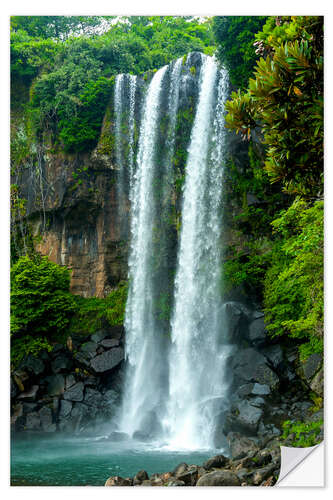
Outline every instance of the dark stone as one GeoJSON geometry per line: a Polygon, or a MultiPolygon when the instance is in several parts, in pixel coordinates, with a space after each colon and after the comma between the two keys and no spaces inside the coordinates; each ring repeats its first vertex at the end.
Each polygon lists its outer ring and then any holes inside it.
{"type": "Polygon", "coordinates": [[[133,439],[138,441],[147,442],[151,439],[149,434],[139,430],[138,430],[134,432],[132,436],[133,439]]]}
{"type": "Polygon", "coordinates": [[[172,475],[176,477],[176,478],[180,475],[187,471],[189,467],[188,464],[184,463],[179,463],[172,472],[172,475]]]}
{"type": "Polygon", "coordinates": [[[251,392],[255,395],[267,395],[271,393],[270,387],[268,385],[255,383],[251,392]]]}
{"type": "Polygon", "coordinates": [[[51,409],[47,407],[43,407],[39,412],[40,419],[42,430],[45,432],[55,432],[56,430],[56,425],[53,423],[52,418],[52,411],[51,409]]]}
{"type": "Polygon", "coordinates": [[[177,479],[184,482],[186,486],[195,486],[196,483],[198,478],[198,473],[197,469],[193,468],[192,468],[188,470],[183,472],[183,473],[177,475],[177,479]]]}
{"type": "Polygon", "coordinates": [[[90,387],[87,387],[86,390],[84,401],[87,405],[98,407],[100,407],[102,403],[103,399],[103,397],[101,393],[95,390],[90,387]]]}
{"type": "Polygon", "coordinates": [[[97,331],[96,333],[91,336],[91,340],[96,343],[98,343],[104,339],[108,336],[108,332],[104,331],[97,331]]]}
{"type": "Polygon", "coordinates": [[[133,485],[141,484],[144,480],[148,480],[149,478],[148,473],[144,470],[139,470],[135,476],[134,475],[133,481],[133,485]]]}
{"type": "Polygon", "coordinates": [[[253,311],[252,314],[252,318],[253,320],[264,317],[264,312],[262,311],[253,311]]]}
{"type": "Polygon", "coordinates": [[[66,372],[70,371],[73,365],[72,360],[67,356],[63,354],[59,354],[52,362],[51,364],[52,370],[54,373],[66,372]]]}
{"type": "Polygon", "coordinates": [[[89,386],[96,387],[98,385],[99,381],[97,377],[92,376],[88,376],[87,378],[83,380],[83,382],[85,386],[89,386]]]}
{"type": "Polygon", "coordinates": [[[23,414],[27,415],[26,414],[34,412],[38,407],[38,404],[36,403],[28,403],[24,402],[23,405],[23,414]]]}
{"type": "Polygon", "coordinates": [[[108,437],[108,440],[116,442],[119,442],[128,440],[129,438],[128,434],[127,434],[123,432],[114,431],[110,433],[108,437]]]}
{"type": "Polygon", "coordinates": [[[207,470],[208,470],[215,467],[217,468],[221,468],[225,466],[229,461],[229,459],[223,455],[217,455],[209,459],[205,462],[203,463],[203,467],[207,470]]]}
{"type": "Polygon", "coordinates": [[[40,430],[40,424],[41,426],[40,418],[39,414],[36,412],[32,412],[34,413],[27,414],[26,418],[26,422],[25,426],[26,430],[40,430]]]}
{"type": "Polygon", "coordinates": [[[74,375],[70,374],[71,375],[66,376],[66,390],[73,386],[76,382],[74,375]]]}
{"type": "Polygon", "coordinates": [[[221,342],[228,343],[236,343],[240,342],[243,337],[246,337],[247,331],[248,318],[250,313],[247,308],[240,303],[236,302],[226,302],[222,307],[223,328],[222,329],[223,333],[223,337],[221,338],[221,342]]]}
{"type": "Polygon", "coordinates": [[[239,386],[238,393],[239,397],[242,398],[243,398],[250,395],[252,392],[255,384],[251,383],[247,384],[245,384],[240,387],[239,386]]]}
{"type": "Polygon", "coordinates": [[[12,378],[10,380],[10,395],[11,399],[13,399],[19,394],[19,390],[18,390],[17,386],[12,378]]]}
{"type": "Polygon", "coordinates": [[[317,353],[313,353],[302,365],[302,368],[304,375],[307,380],[311,380],[312,378],[320,368],[322,364],[323,360],[322,355],[317,353]]]}
{"type": "Polygon", "coordinates": [[[95,342],[90,341],[85,343],[81,346],[81,351],[85,353],[90,354],[92,358],[93,357],[96,355],[96,351],[98,347],[97,343],[95,342]]]}
{"type": "Polygon", "coordinates": [[[278,369],[283,362],[283,352],[281,347],[278,343],[277,345],[273,345],[263,348],[261,351],[268,360],[271,365],[272,365],[274,369],[278,369]]]}
{"type": "Polygon", "coordinates": [[[111,389],[107,391],[106,391],[103,396],[104,398],[105,404],[109,406],[113,406],[117,401],[119,397],[119,394],[115,391],[111,389]]]}
{"type": "Polygon", "coordinates": [[[180,480],[177,479],[173,480],[172,480],[167,483],[168,488],[170,485],[170,487],[177,486],[186,486],[184,482],[180,480]]]}
{"type": "Polygon", "coordinates": [[[258,446],[254,440],[235,432],[230,432],[227,437],[229,443],[231,456],[232,460],[235,460],[243,458],[248,455],[252,454],[253,457],[258,450],[258,446]]]}
{"type": "Polygon", "coordinates": [[[46,379],[48,383],[47,391],[50,396],[56,396],[61,395],[64,393],[65,387],[65,380],[63,375],[59,374],[51,376],[50,376],[46,378],[46,379]]]}
{"type": "Polygon", "coordinates": [[[257,407],[259,407],[259,408],[265,405],[266,404],[264,399],[261,397],[255,397],[249,401],[250,405],[257,407]]]}
{"type": "Polygon", "coordinates": [[[275,464],[270,464],[268,466],[258,470],[253,474],[253,483],[254,485],[258,485],[260,484],[266,479],[274,473],[276,467],[275,464]]]}
{"type": "Polygon", "coordinates": [[[34,401],[36,398],[39,388],[39,386],[37,385],[33,385],[31,388],[18,396],[18,399],[23,399],[27,401],[34,401]]]}
{"type": "Polygon", "coordinates": [[[101,346],[105,347],[106,348],[111,348],[119,346],[119,340],[115,339],[105,339],[100,342],[101,346]]]}
{"type": "Polygon", "coordinates": [[[89,353],[87,353],[79,351],[74,354],[74,357],[77,362],[89,368],[90,366],[91,357],[89,353]]]}
{"type": "Polygon", "coordinates": [[[61,344],[55,344],[52,349],[51,354],[52,358],[53,358],[58,356],[60,352],[65,352],[64,346],[61,344]]]}
{"type": "Polygon", "coordinates": [[[124,357],[124,352],[123,348],[119,347],[115,347],[107,351],[102,354],[97,356],[91,361],[90,365],[96,373],[101,373],[106,372],[111,370],[123,361],[124,357]]]}
{"type": "Polygon", "coordinates": [[[82,401],[83,399],[83,393],[84,385],[82,382],[78,382],[73,386],[66,390],[64,394],[64,399],[72,401],[82,401]]]}
{"type": "Polygon", "coordinates": [[[240,481],[236,474],[230,471],[224,470],[219,471],[214,471],[201,476],[196,485],[197,486],[240,486],[240,481]]]}
{"type": "Polygon", "coordinates": [[[244,400],[237,404],[238,414],[229,418],[226,424],[228,430],[241,431],[249,434],[250,435],[255,435],[257,431],[260,420],[264,412],[261,409],[251,405],[249,401],[244,400]]]}
{"type": "Polygon", "coordinates": [[[24,360],[22,364],[21,365],[22,368],[32,373],[37,376],[44,372],[45,368],[45,366],[42,360],[31,355],[28,355],[24,360]]]}
{"type": "Polygon", "coordinates": [[[60,405],[59,417],[62,418],[69,416],[71,412],[72,408],[73,405],[71,401],[61,400],[60,405]]]}
{"type": "Polygon", "coordinates": [[[256,345],[262,345],[266,343],[267,337],[266,326],[264,321],[264,317],[261,317],[256,319],[250,324],[249,329],[249,338],[250,342],[256,345]]]}

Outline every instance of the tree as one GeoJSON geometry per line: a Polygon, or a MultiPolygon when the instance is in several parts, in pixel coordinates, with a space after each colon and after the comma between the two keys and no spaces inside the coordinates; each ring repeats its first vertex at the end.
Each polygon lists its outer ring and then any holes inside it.
{"type": "Polygon", "coordinates": [[[265,166],[272,182],[281,182],[286,192],[314,198],[322,195],[323,185],[323,29],[322,18],[317,16],[295,16],[276,20],[278,30],[269,35],[264,26],[264,36],[257,49],[265,55],[257,63],[254,74],[254,78],[250,79],[248,91],[244,92],[239,91],[232,94],[232,100],[226,103],[227,114],[226,118],[227,126],[241,133],[244,139],[249,139],[254,128],[260,127],[264,136],[264,143],[267,147],[265,166]],[[280,26],[284,22],[284,29],[280,26]]]}
{"type": "Polygon", "coordinates": [[[217,56],[220,62],[226,66],[229,72],[231,83],[239,88],[246,88],[257,58],[253,44],[255,40],[254,36],[262,27],[267,19],[267,16],[218,16],[213,18],[213,29],[217,45],[217,56]]]}

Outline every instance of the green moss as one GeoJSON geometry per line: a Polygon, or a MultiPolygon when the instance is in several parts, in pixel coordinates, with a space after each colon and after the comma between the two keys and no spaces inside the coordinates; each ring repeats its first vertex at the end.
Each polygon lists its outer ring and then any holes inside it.
{"type": "Polygon", "coordinates": [[[292,422],[288,420],[283,423],[283,429],[282,440],[284,441],[288,440],[288,446],[299,447],[308,447],[316,445],[320,442],[319,436],[321,429],[323,425],[323,419],[317,422],[313,422],[305,423],[300,421],[292,422]]]}
{"type": "Polygon", "coordinates": [[[122,325],[124,321],[125,308],[126,304],[128,286],[127,282],[122,282],[105,298],[100,298],[94,297],[90,298],[86,298],[79,296],[74,296],[76,305],[76,312],[72,319],[69,329],[70,334],[76,333],[91,334],[102,327],[104,323],[110,326],[118,325],[122,325]]]}

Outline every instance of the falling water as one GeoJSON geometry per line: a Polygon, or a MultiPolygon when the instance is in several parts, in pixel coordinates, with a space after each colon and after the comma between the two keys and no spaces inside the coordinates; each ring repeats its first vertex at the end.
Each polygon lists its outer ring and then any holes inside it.
{"type": "Polygon", "coordinates": [[[116,76],[114,96],[115,130],[115,156],[118,173],[117,191],[118,201],[117,205],[118,209],[118,218],[121,234],[123,238],[127,238],[128,226],[128,205],[129,191],[133,182],[134,164],[134,138],[135,116],[135,103],[136,83],[137,77],[133,75],[120,74],[116,76]]]}
{"type": "Polygon", "coordinates": [[[153,207],[153,184],[156,148],[156,140],[160,110],[160,103],[162,84],[167,69],[167,65],[154,74],[147,93],[144,108],[144,114],[140,132],[136,171],[133,180],[133,186],[130,194],[131,202],[131,250],[129,262],[130,285],[125,317],[126,343],[126,357],[128,364],[121,420],[123,430],[131,434],[143,425],[142,421],[152,408],[158,405],[160,399],[161,383],[158,371],[160,360],[159,335],[156,331],[153,310],[153,295],[150,262],[151,257],[150,250],[152,243],[152,226],[154,218],[153,207]]]}
{"type": "Polygon", "coordinates": [[[181,233],[175,287],[175,303],[172,321],[172,343],[170,355],[170,391],[167,417],[164,422],[170,433],[170,445],[176,448],[197,448],[213,446],[213,425],[216,409],[222,406],[227,382],[223,379],[227,350],[221,341],[221,302],[220,281],[221,259],[220,253],[221,223],[221,200],[223,169],[224,127],[223,107],[227,94],[226,72],[218,70],[213,58],[204,57],[200,78],[200,91],[188,154],[183,200],[181,233]]]}
{"type": "Polygon", "coordinates": [[[170,291],[170,275],[172,271],[171,246],[172,238],[166,230],[167,219],[170,219],[171,197],[173,185],[173,178],[171,165],[175,139],[175,131],[181,76],[182,58],[168,67],[164,67],[155,74],[149,86],[144,105],[144,116],[141,124],[136,167],[131,190],[131,252],[129,264],[130,287],[125,316],[127,369],[122,411],[122,430],[130,434],[137,431],[148,434],[150,438],[157,436],[161,431],[160,418],[166,411],[163,405],[168,388],[167,346],[168,342],[169,318],[164,318],[159,309],[161,302],[170,291]],[[168,119],[166,138],[161,132],[160,125],[162,116],[163,88],[168,90],[166,103],[167,111],[163,117],[168,119]]]}

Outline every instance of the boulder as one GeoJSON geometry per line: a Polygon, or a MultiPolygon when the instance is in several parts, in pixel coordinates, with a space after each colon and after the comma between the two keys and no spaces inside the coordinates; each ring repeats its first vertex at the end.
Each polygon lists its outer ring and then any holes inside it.
{"type": "Polygon", "coordinates": [[[175,486],[186,486],[184,482],[178,479],[172,479],[174,480],[170,480],[167,484],[168,488],[170,485],[170,487],[175,486]]]}
{"type": "Polygon", "coordinates": [[[105,339],[100,342],[100,344],[101,346],[107,349],[108,349],[119,346],[119,340],[117,339],[105,339]]]}
{"type": "Polygon", "coordinates": [[[94,357],[96,355],[96,351],[98,347],[98,345],[97,343],[92,341],[85,342],[87,343],[82,344],[80,350],[83,352],[88,354],[92,357],[94,357]]]}
{"type": "Polygon", "coordinates": [[[225,465],[229,463],[229,459],[223,455],[217,455],[209,459],[205,462],[203,464],[204,469],[209,470],[213,468],[221,468],[225,466],[225,465]]]}
{"type": "Polygon", "coordinates": [[[61,400],[60,404],[59,417],[59,418],[63,418],[69,416],[71,412],[73,405],[71,401],[61,400]]]}
{"type": "Polygon", "coordinates": [[[39,386],[37,385],[33,385],[30,389],[25,392],[24,392],[18,396],[18,399],[23,399],[26,401],[34,401],[36,398],[39,388],[39,386]]]}
{"type": "Polygon", "coordinates": [[[105,486],[131,486],[131,482],[130,479],[126,478],[123,478],[119,476],[115,476],[107,479],[105,486]]]}
{"type": "Polygon", "coordinates": [[[314,377],[311,382],[310,386],[312,390],[320,396],[323,397],[324,391],[324,377],[323,368],[321,368],[317,374],[314,377]]]}
{"type": "Polygon", "coordinates": [[[51,364],[52,372],[58,374],[56,373],[66,372],[70,371],[73,365],[72,361],[66,354],[60,353],[52,362],[51,364]]]}
{"type": "Polygon", "coordinates": [[[266,347],[261,350],[261,352],[267,359],[274,369],[278,369],[282,365],[283,361],[283,352],[281,346],[278,344],[274,345],[271,345],[266,347]]]}
{"type": "Polygon", "coordinates": [[[66,390],[73,386],[76,382],[75,378],[73,374],[68,374],[70,375],[66,376],[66,385],[65,383],[66,390]]]}
{"type": "Polygon", "coordinates": [[[92,406],[99,407],[102,405],[103,397],[101,393],[96,390],[91,388],[92,387],[87,387],[86,390],[84,400],[85,404],[92,406]]]}
{"type": "Polygon", "coordinates": [[[223,336],[221,336],[221,342],[235,344],[240,342],[242,338],[246,337],[247,333],[247,329],[248,319],[250,314],[247,308],[242,304],[238,302],[229,301],[222,305],[222,310],[223,326],[222,330],[223,332],[223,336]]]}
{"type": "Polygon", "coordinates": [[[245,434],[254,435],[257,433],[259,422],[263,414],[262,409],[256,407],[251,405],[249,401],[243,400],[236,405],[238,411],[234,414],[229,415],[226,421],[225,426],[225,431],[240,431],[245,434]]]}
{"type": "Polygon", "coordinates": [[[65,379],[63,375],[59,374],[51,376],[50,376],[46,378],[47,384],[48,382],[47,391],[50,396],[58,396],[63,394],[65,389],[65,379]]]}
{"type": "Polygon", "coordinates": [[[198,478],[198,472],[196,468],[190,468],[186,471],[185,471],[177,476],[177,479],[184,482],[186,486],[195,486],[196,483],[198,478]]]}
{"type": "MultiPolygon", "coordinates": [[[[243,398],[250,395],[252,392],[255,384],[251,383],[247,384],[245,384],[239,387],[238,392],[239,397],[242,398],[243,398]]],[[[256,385],[258,385],[257,383],[256,385]]]]}
{"type": "Polygon", "coordinates": [[[255,383],[251,392],[254,395],[268,395],[272,392],[271,391],[269,386],[265,384],[261,384],[255,383]]]}
{"type": "Polygon", "coordinates": [[[81,382],[79,382],[67,389],[64,394],[64,399],[72,401],[78,401],[78,402],[83,400],[83,394],[84,384],[81,382]]]}
{"type": "Polygon", "coordinates": [[[253,455],[258,452],[259,448],[255,441],[238,433],[234,432],[230,432],[227,436],[227,439],[229,443],[231,458],[235,460],[243,458],[248,455],[253,455]]]}
{"type": "Polygon", "coordinates": [[[263,407],[266,403],[264,399],[263,398],[258,396],[258,397],[253,398],[249,401],[250,405],[255,407],[259,408],[263,407]]]}
{"type": "Polygon", "coordinates": [[[275,464],[270,464],[265,467],[254,472],[253,477],[253,483],[254,485],[258,485],[260,484],[270,476],[274,473],[276,467],[275,464]]]}
{"type": "Polygon", "coordinates": [[[30,354],[25,358],[21,365],[21,368],[26,370],[37,376],[44,372],[45,368],[45,366],[42,360],[30,354]]]}
{"type": "Polygon", "coordinates": [[[129,439],[129,435],[127,433],[116,431],[114,431],[110,433],[108,437],[108,440],[112,441],[117,442],[125,441],[129,439]]]}
{"type": "Polygon", "coordinates": [[[47,407],[43,407],[39,412],[40,421],[42,429],[45,432],[55,432],[56,430],[56,424],[53,423],[52,415],[52,411],[51,409],[47,407]]]}
{"type": "Polygon", "coordinates": [[[239,479],[236,474],[230,471],[224,470],[216,471],[210,472],[200,477],[196,485],[197,486],[240,486],[241,483],[239,479]]]}
{"type": "Polygon", "coordinates": [[[124,358],[124,352],[123,348],[119,347],[115,347],[99,355],[92,359],[90,365],[95,372],[100,373],[106,372],[111,370],[121,363],[124,358]]]}
{"type": "Polygon", "coordinates": [[[179,478],[177,477],[187,471],[189,467],[188,464],[184,463],[179,463],[172,472],[172,476],[179,478]]]}
{"type": "Polygon", "coordinates": [[[233,361],[233,368],[235,377],[244,382],[256,382],[260,384],[268,385],[273,390],[277,388],[279,384],[279,378],[275,373],[266,363],[266,358],[261,354],[252,348],[247,348],[245,349],[239,350],[238,354],[233,361]]]}
{"type": "Polygon", "coordinates": [[[251,322],[251,323],[249,327],[249,335],[248,337],[251,343],[255,345],[263,345],[267,342],[267,337],[266,326],[264,321],[264,317],[260,317],[251,322]]]}
{"type": "Polygon", "coordinates": [[[144,470],[139,470],[135,476],[134,475],[133,481],[133,485],[141,484],[144,480],[148,480],[149,478],[148,473],[144,470]]]}
{"type": "Polygon", "coordinates": [[[307,381],[311,381],[311,380],[321,367],[322,366],[323,358],[321,354],[315,353],[311,355],[307,359],[302,365],[302,371],[304,376],[307,381]]]}
{"type": "Polygon", "coordinates": [[[100,330],[96,332],[91,336],[91,341],[98,343],[104,339],[108,336],[108,332],[107,332],[103,330],[100,330]]]}

